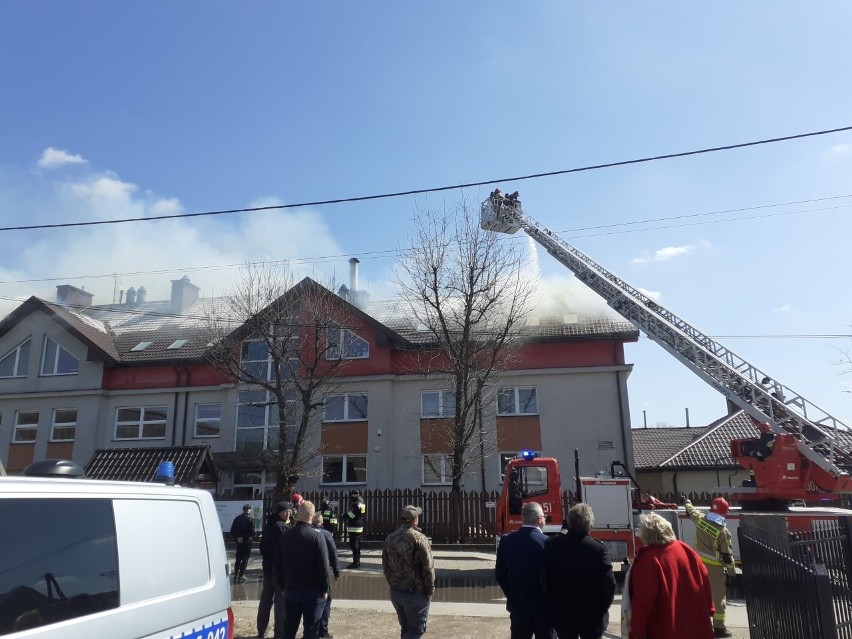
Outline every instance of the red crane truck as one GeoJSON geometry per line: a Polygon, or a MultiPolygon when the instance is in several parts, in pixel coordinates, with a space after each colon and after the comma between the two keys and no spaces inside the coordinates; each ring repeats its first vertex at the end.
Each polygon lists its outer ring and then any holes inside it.
{"type": "MultiPolygon", "coordinates": [[[[847,425],[793,391],[591,259],[550,230],[527,216],[518,200],[505,198],[496,192],[481,204],[480,223],[483,229],[512,234],[522,229],[626,319],[751,417],[756,426],[757,437],[730,441],[731,456],[744,468],[750,471],[752,479],[737,488],[723,490],[750,511],[786,511],[790,528],[810,528],[814,521],[852,512],[834,508],[812,508],[791,506],[798,501],[828,501],[852,492],[852,431],[847,425]]],[[[591,504],[597,521],[593,534],[607,543],[615,560],[631,560],[637,548],[634,517],[643,509],[656,509],[670,518],[680,536],[692,539],[691,521],[673,504],[663,504],[634,490],[628,477],[616,475],[580,478],[577,472],[577,499],[591,504]]],[[[542,502],[547,520],[546,532],[555,532],[563,526],[562,485],[557,459],[524,453],[508,462],[502,493],[497,505],[498,536],[520,527],[520,508],[525,501],[542,502]]],[[[733,508],[728,516],[729,527],[736,528],[740,510],[733,508]]]]}

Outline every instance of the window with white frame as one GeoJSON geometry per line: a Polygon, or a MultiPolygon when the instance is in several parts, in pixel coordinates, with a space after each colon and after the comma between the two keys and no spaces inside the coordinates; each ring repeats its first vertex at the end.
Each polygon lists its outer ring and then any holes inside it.
{"type": "Polygon", "coordinates": [[[36,438],[39,418],[39,411],[28,410],[16,411],[14,435],[13,436],[13,442],[35,442],[36,438]]]}
{"type": "Polygon", "coordinates": [[[327,397],[324,402],[324,422],[345,421],[362,421],[368,419],[368,398],[366,394],[350,393],[339,395],[331,395],[327,397]]]}
{"type": "MultiPolygon", "coordinates": [[[[236,426],[236,453],[257,453],[265,450],[276,451],[280,449],[279,407],[273,394],[264,390],[249,390],[238,393],[238,400],[236,426]]],[[[299,408],[295,394],[288,393],[285,400],[285,450],[291,450],[295,444],[296,427],[299,421],[299,408]]]]}
{"type": "Polygon", "coordinates": [[[136,439],[164,439],[165,435],[167,419],[167,406],[145,406],[143,407],[124,407],[118,408],[116,413],[115,440],[136,439]]]}
{"type": "Polygon", "coordinates": [[[28,339],[0,359],[0,377],[25,377],[28,372],[28,365],[31,341],[32,340],[28,339]]]}
{"type": "Polygon", "coordinates": [[[326,358],[331,360],[342,359],[356,359],[369,357],[369,343],[351,330],[340,327],[339,325],[334,324],[329,327],[327,332],[328,338],[328,349],[326,354],[326,358]]]}
{"type": "MultiPolygon", "coordinates": [[[[268,343],[262,340],[247,340],[242,343],[241,350],[241,369],[245,381],[260,380],[272,380],[274,371],[274,359],[268,343]]],[[[286,379],[297,375],[299,370],[299,344],[297,336],[291,336],[286,340],[281,340],[282,351],[278,355],[280,362],[282,378],[286,379]]]]}
{"type": "Polygon", "coordinates": [[[77,374],[79,367],[79,360],[66,349],[62,347],[49,337],[45,336],[42,355],[41,375],[64,375],[77,374]]]}
{"type": "Polygon", "coordinates": [[[55,442],[69,442],[75,440],[77,420],[77,409],[54,409],[53,416],[50,441],[55,442]]]}
{"type": "Polygon", "coordinates": [[[431,390],[427,391],[421,391],[421,418],[452,417],[455,415],[455,394],[449,391],[443,390],[431,390]]]}
{"type": "Polygon", "coordinates": [[[538,414],[537,401],[537,391],[535,387],[515,387],[500,389],[498,393],[498,415],[538,414]]]}
{"type": "Polygon", "coordinates": [[[451,483],[452,479],[452,462],[450,454],[431,454],[422,456],[422,483],[434,485],[439,484],[443,485],[451,483]]]}
{"type": "Polygon", "coordinates": [[[195,416],[194,437],[199,438],[216,437],[220,436],[222,410],[222,403],[201,403],[195,405],[195,416]]]}
{"type": "Polygon", "coordinates": [[[342,455],[327,455],[323,457],[323,484],[349,484],[356,483],[361,484],[366,483],[367,461],[366,455],[358,455],[344,454],[342,455]]]}

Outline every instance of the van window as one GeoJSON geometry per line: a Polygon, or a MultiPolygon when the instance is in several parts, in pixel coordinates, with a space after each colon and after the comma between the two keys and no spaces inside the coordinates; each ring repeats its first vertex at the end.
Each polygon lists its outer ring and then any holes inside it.
{"type": "Polygon", "coordinates": [[[0,500],[0,587],[0,635],[44,625],[117,607],[119,603],[119,580],[116,535],[111,501],[106,499],[53,499],[13,498],[0,500]]]}
{"type": "Polygon", "coordinates": [[[198,502],[193,500],[135,499],[115,499],[113,503],[117,533],[121,543],[121,568],[125,577],[121,594],[122,604],[127,605],[206,586],[213,578],[208,553],[203,519],[198,502]],[[133,580],[127,576],[140,576],[133,580]]]}

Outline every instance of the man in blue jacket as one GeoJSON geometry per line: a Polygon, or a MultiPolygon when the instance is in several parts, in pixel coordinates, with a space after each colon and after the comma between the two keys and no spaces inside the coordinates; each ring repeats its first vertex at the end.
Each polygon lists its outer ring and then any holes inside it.
{"type": "MultiPolygon", "coordinates": [[[[324,527],[324,515],[319,512],[314,514],[312,521],[313,527],[318,530],[324,539],[328,550],[329,566],[333,574],[335,581],[339,580],[340,576],[337,551],[332,532],[324,527]]],[[[319,639],[333,639],[333,636],[328,631],[332,598],[331,590],[329,589],[320,621],[317,635],[319,639]]]]}
{"type": "Polygon", "coordinates": [[[552,639],[553,633],[549,618],[547,601],[542,585],[542,579],[544,572],[544,546],[547,538],[542,531],[545,520],[542,508],[538,503],[530,502],[523,505],[521,516],[523,524],[520,530],[502,537],[498,548],[495,573],[498,582],[507,599],[507,609],[510,613],[511,639],[552,639]]]}

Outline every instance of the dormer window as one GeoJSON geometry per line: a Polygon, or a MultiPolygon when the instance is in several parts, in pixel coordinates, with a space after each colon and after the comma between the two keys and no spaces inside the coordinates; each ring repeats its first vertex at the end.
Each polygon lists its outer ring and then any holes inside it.
{"type": "Polygon", "coordinates": [[[42,356],[41,375],[62,375],[77,374],[79,369],[79,360],[67,350],[50,338],[45,336],[42,356]]]}
{"type": "Polygon", "coordinates": [[[19,345],[0,360],[0,377],[26,377],[28,370],[28,364],[31,340],[27,339],[26,341],[19,345]]]}
{"type": "Polygon", "coordinates": [[[354,332],[336,325],[331,325],[328,330],[328,349],[325,357],[330,360],[345,359],[356,359],[369,358],[369,343],[354,332]]]}

